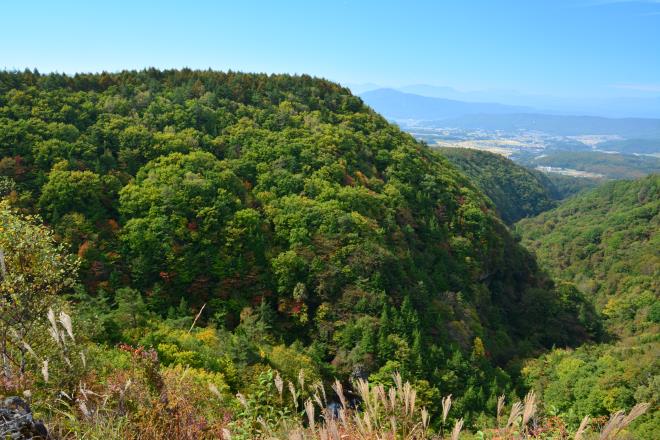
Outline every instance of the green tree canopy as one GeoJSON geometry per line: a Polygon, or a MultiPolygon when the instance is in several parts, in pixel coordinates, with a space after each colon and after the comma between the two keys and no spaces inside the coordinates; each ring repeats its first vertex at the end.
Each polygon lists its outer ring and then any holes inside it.
{"type": "Polygon", "coordinates": [[[207,152],[194,152],[187,154],[175,153],[154,160],[141,169],[133,182],[122,189],[119,200],[120,210],[126,221],[122,236],[128,250],[137,280],[143,285],[158,278],[181,285],[191,283],[200,276],[219,274],[222,255],[221,247],[224,243],[223,228],[243,204],[245,193],[240,181],[226,165],[207,152]]]}

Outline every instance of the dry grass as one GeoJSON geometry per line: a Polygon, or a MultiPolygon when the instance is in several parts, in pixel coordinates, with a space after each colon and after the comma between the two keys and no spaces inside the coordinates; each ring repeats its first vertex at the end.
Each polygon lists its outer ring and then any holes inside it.
{"type": "Polygon", "coordinates": [[[647,403],[641,403],[633,407],[627,415],[626,415],[624,411],[618,411],[611,416],[608,422],[603,428],[599,436],[599,440],[607,440],[616,438],[618,434],[637,418],[645,413],[651,405],[647,403]]]}
{"type": "MultiPolygon", "coordinates": [[[[232,434],[237,412],[229,408],[237,404],[246,406],[250,397],[239,394],[230,403],[215,383],[202,381],[186,367],[161,368],[156,351],[124,346],[132,357],[135,370],[119,371],[100,381],[91,372],[71,390],[58,389],[59,397],[46,405],[51,421],[53,439],[102,439],[157,440],[173,439],[192,440],[217,439],[221,440],[274,439],[305,440],[445,440],[445,427],[453,418],[454,424],[448,438],[458,440],[461,436],[464,424],[463,418],[450,417],[453,402],[451,394],[442,398],[440,407],[432,411],[419,405],[416,389],[399,374],[393,375],[393,385],[372,384],[362,379],[355,381],[349,391],[336,379],[329,394],[321,383],[309,384],[301,370],[295,382],[284,380],[277,372],[266,381],[274,387],[274,400],[280,407],[289,406],[293,410],[274,419],[264,420],[262,411],[257,410],[258,430],[232,434]],[[440,426],[439,435],[431,431],[430,426],[440,426]],[[431,413],[439,414],[434,422],[431,413]]],[[[552,418],[545,420],[545,427],[540,427],[537,413],[539,404],[535,393],[531,391],[523,400],[512,404],[505,424],[505,396],[498,397],[496,412],[497,427],[487,431],[487,438],[503,440],[508,439],[546,438],[552,418]]],[[[48,314],[49,332],[62,357],[65,371],[73,367],[72,360],[77,351],[71,317],[62,311],[58,316],[51,309],[48,314]]],[[[597,436],[601,440],[615,439],[637,418],[648,410],[650,404],[638,404],[627,414],[622,411],[613,414],[597,436]]],[[[25,349],[41,362],[42,379],[50,386],[56,386],[52,379],[64,371],[50,372],[48,359],[39,358],[29,346],[25,349]]],[[[587,415],[573,436],[575,440],[585,440],[591,420],[587,415]]],[[[568,432],[562,424],[561,438],[568,439],[568,432]]],[[[81,353],[82,366],[86,364],[84,353],[81,353]]]]}
{"type": "Polygon", "coordinates": [[[591,419],[589,415],[586,415],[582,420],[579,426],[577,431],[576,431],[574,439],[577,440],[582,440],[584,435],[588,428],[591,419]]]}
{"type": "MultiPolygon", "coordinates": [[[[313,439],[332,440],[354,439],[361,440],[428,439],[430,418],[428,409],[417,406],[416,391],[409,382],[404,382],[398,373],[394,378],[394,386],[387,388],[380,384],[371,384],[361,379],[354,383],[354,393],[349,397],[340,381],[335,381],[332,387],[338,402],[329,402],[323,385],[315,384],[310,387],[314,394],[302,404],[305,415],[304,420],[293,424],[285,422],[279,427],[264,427],[263,431],[267,433],[266,438],[305,440],[313,439]],[[359,402],[358,409],[355,402],[359,402]]],[[[291,397],[296,400],[303,394],[304,378],[300,376],[298,382],[300,389],[289,383],[291,397]]],[[[463,425],[461,420],[454,428],[453,438],[457,438],[463,425]]],[[[281,381],[278,374],[275,378],[277,391],[282,388],[281,381]]]]}
{"type": "MultiPolygon", "coordinates": [[[[243,434],[233,435],[229,428],[230,415],[214,419],[198,407],[200,396],[206,392],[207,402],[221,401],[221,392],[210,385],[206,387],[190,381],[185,368],[159,376],[160,398],[146,398],[149,394],[148,374],[134,383],[130,377],[119,375],[111,382],[112,393],[103,393],[82,388],[77,393],[76,406],[60,407],[60,416],[77,422],[78,428],[74,430],[61,429],[67,425],[61,423],[56,438],[120,438],[130,440],[200,439],[241,440],[249,439],[326,440],[460,440],[464,424],[463,418],[456,418],[451,432],[434,434],[430,431],[431,419],[429,409],[419,406],[415,389],[398,375],[394,376],[394,384],[390,387],[359,380],[354,383],[351,392],[346,391],[341,382],[335,381],[330,399],[321,383],[307,385],[301,375],[295,385],[288,381],[286,397],[284,382],[279,374],[273,377],[276,398],[297,399],[301,417],[283,418],[275,423],[261,419],[259,433],[247,437],[243,434]],[[129,411],[126,405],[117,402],[131,402],[135,406],[129,411]]],[[[534,393],[530,392],[523,400],[512,404],[506,424],[486,432],[484,438],[503,440],[561,438],[570,439],[568,431],[562,431],[559,437],[548,437],[547,426],[536,429],[538,401],[534,393]]],[[[605,440],[617,438],[630,423],[649,409],[648,403],[635,406],[628,414],[615,412],[599,434],[587,435],[591,419],[586,416],[572,438],[579,440],[590,438],[605,440]]],[[[449,421],[452,404],[452,396],[445,396],[439,409],[436,424],[442,426],[449,421]]],[[[502,419],[505,408],[505,397],[499,396],[496,417],[502,419]]],[[[239,394],[238,401],[247,399],[239,394]]]]}

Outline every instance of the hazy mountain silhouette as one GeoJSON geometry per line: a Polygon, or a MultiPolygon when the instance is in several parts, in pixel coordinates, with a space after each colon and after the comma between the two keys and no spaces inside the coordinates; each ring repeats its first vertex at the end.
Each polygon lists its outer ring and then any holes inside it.
{"type": "Polygon", "coordinates": [[[360,96],[368,105],[389,118],[400,119],[432,120],[458,117],[473,114],[504,114],[528,112],[534,110],[528,107],[503,105],[496,103],[488,103],[468,102],[448,99],[423,96],[402,92],[392,89],[378,89],[362,93],[360,96]]]}

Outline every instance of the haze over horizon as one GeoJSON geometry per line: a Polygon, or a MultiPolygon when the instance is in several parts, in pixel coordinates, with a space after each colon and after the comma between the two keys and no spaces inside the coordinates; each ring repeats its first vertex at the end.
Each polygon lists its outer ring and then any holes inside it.
{"type": "MultiPolygon", "coordinates": [[[[660,97],[616,97],[608,98],[568,97],[533,94],[526,94],[513,90],[474,90],[464,91],[449,87],[437,86],[426,84],[416,84],[397,87],[381,86],[373,83],[359,84],[345,83],[354,93],[360,95],[372,106],[371,99],[375,95],[388,95],[396,100],[394,95],[398,95],[399,100],[415,99],[415,97],[438,99],[468,103],[492,105],[509,107],[506,113],[544,113],[583,116],[592,116],[612,118],[660,118],[660,97]]],[[[376,105],[375,110],[382,111],[376,105]]]]}

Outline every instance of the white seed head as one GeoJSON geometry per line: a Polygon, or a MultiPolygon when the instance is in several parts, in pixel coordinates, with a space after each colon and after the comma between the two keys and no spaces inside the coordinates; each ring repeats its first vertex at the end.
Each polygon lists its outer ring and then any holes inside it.
{"type": "Polygon", "coordinates": [[[45,382],[47,383],[49,380],[49,374],[48,361],[47,359],[43,361],[42,366],[41,372],[45,382]]]}
{"type": "Polygon", "coordinates": [[[71,318],[68,314],[62,311],[61,311],[59,315],[59,320],[62,325],[66,331],[71,340],[75,342],[71,318]]]}

